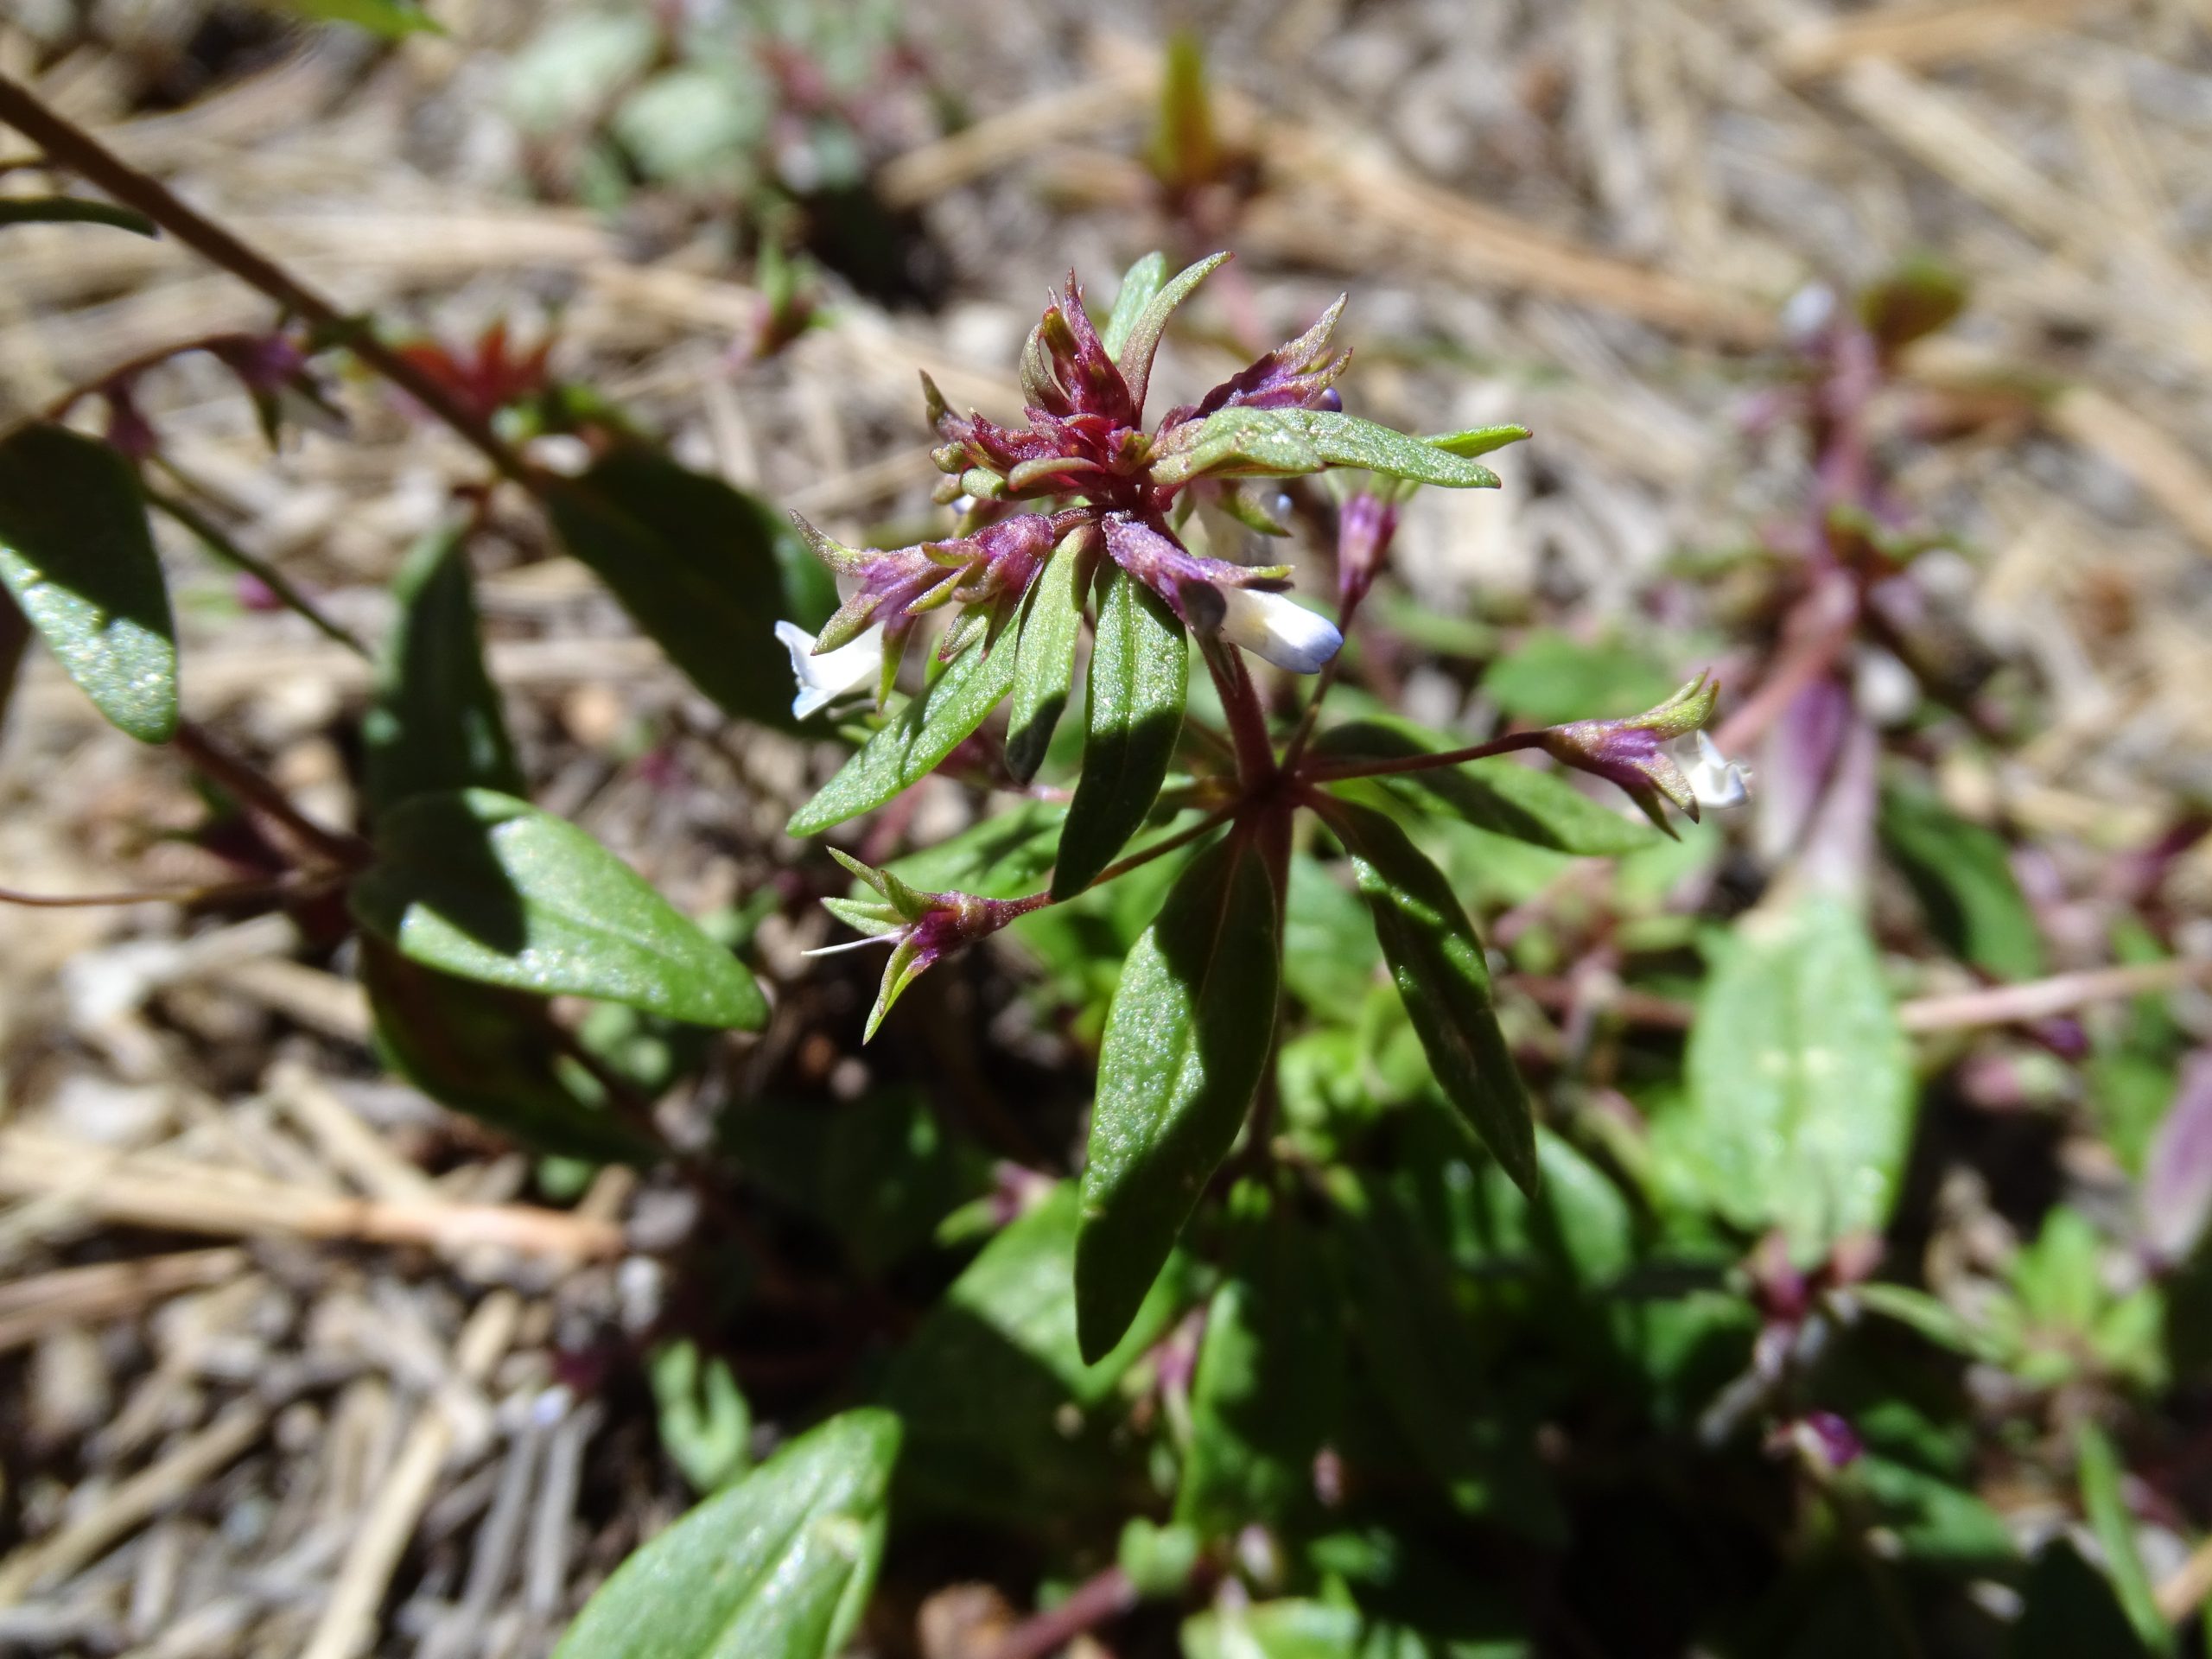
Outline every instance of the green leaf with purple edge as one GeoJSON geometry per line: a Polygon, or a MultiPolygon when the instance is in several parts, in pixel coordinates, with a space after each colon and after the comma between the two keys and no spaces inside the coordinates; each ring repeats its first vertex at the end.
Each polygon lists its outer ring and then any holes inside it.
{"type": "Polygon", "coordinates": [[[1137,320],[1160,290],[1166,279],[1166,255],[1155,250],[1134,263],[1123,276],[1110,315],[1100,332],[1101,345],[1109,356],[1118,358],[1137,320]]]}
{"type": "Polygon", "coordinates": [[[1231,257],[1229,253],[1217,253],[1185,269],[1153,295],[1129,327],[1122,348],[1114,353],[1116,365],[1124,377],[1135,407],[1142,411],[1154,358],[1171,316],[1204,280],[1231,257]]]}
{"type": "Polygon", "coordinates": [[[1440,1088],[1522,1192],[1534,1195],[1539,1179],[1533,1110],[1495,1014],[1484,948],[1449,881],[1389,818],[1369,808],[1344,802],[1331,819],[1347,840],[1359,893],[1368,902],[1388,965],[1440,1088]]]}
{"type": "Polygon", "coordinates": [[[1107,1020],[1084,1172],[1074,1277],[1077,1332],[1084,1358],[1095,1361],[1122,1340],[1211,1176],[1234,1142],[1264,1070],[1275,1025],[1280,968],[1275,896],[1262,860],[1246,837],[1236,835],[1192,861],[1128,957],[1107,1020]]]}
{"type": "Polygon", "coordinates": [[[1089,673],[1085,744],[1083,767],[1062,834],[1051,891],[1055,900],[1073,896],[1097,877],[1149,816],[1165,780],[1182,729],[1188,683],[1189,653],[1184,626],[1148,588],[1109,562],[1102,569],[1098,616],[1089,673]]]}
{"type": "Polygon", "coordinates": [[[622,1004],[685,1023],[755,1029],[766,1019],[766,1002],[752,976],[733,954],[682,915],[636,873],[582,830],[512,797],[481,788],[413,797],[388,813],[377,827],[377,861],[354,881],[348,898],[357,920],[411,960],[448,974],[543,996],[571,995],[622,1004]]]}
{"type": "Polygon", "coordinates": [[[813,835],[880,806],[928,774],[980,726],[1012,688],[1018,653],[1015,641],[1001,638],[995,645],[972,647],[940,671],[924,692],[900,709],[790,821],[786,831],[796,837],[813,835]]]}
{"type": "Polygon", "coordinates": [[[0,582],[68,674],[112,724],[142,742],[162,743],[174,735],[178,718],[177,653],[169,599],[138,486],[130,464],[111,446],[53,423],[39,423],[22,427],[0,442],[0,582]]]}
{"type": "Polygon", "coordinates": [[[890,1411],[871,1408],[843,1412],[791,1442],[758,1468],[695,1508],[633,1553],[594,1595],[553,1651],[556,1659],[830,1659],[852,1638],[871,1592],[887,1536],[890,1484],[903,1436],[899,1419],[890,1411]]]}

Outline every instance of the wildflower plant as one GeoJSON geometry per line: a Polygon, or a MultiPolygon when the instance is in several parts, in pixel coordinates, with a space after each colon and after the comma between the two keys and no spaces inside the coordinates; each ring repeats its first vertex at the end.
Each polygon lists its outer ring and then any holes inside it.
{"type": "MultiPolygon", "coordinates": [[[[57,193],[0,200],[0,238],[162,232],[262,292],[274,315],[130,359],[0,431],[0,716],[20,658],[42,648],[111,724],[211,785],[198,842],[236,877],[182,892],[0,895],[10,905],[175,900],[187,919],[288,912],[305,954],[353,973],[383,1066],[540,1159],[536,1198],[565,1204],[594,1166],[622,1163],[697,1225],[614,1243],[674,1293],[650,1319],[589,1331],[533,1409],[558,1414],[626,1364],[651,1384],[666,1493],[699,1497],[596,1587],[579,1576],[560,1659],[830,1658],[869,1620],[871,1649],[907,1650],[890,1620],[942,1598],[943,1538],[986,1537],[1007,1590],[1074,1586],[981,1649],[1036,1658],[1151,1601],[1177,1607],[1188,1656],[1536,1652],[2171,1652],[2212,1547],[2154,1587],[2135,1535],[2196,1503],[2155,1402],[2209,1365],[2188,1314],[2212,1297],[2212,1057],[2151,991],[2202,980],[2148,895],[2212,819],[2181,821],[2115,868],[2101,897],[2015,880],[2016,843],[1912,782],[1961,731],[2004,741],[2013,689],[1959,676],[1926,539],[1896,501],[1882,414],[1904,349],[1963,298],[1929,273],[1802,317],[1770,413],[1804,426],[1808,514],[1747,566],[1772,627],[1728,671],[1751,687],[1714,736],[1716,679],[1673,680],[1626,645],[1414,613],[1387,578],[1408,500],[1421,488],[1485,489],[1516,424],[1421,436],[1358,417],[1338,306],[1188,404],[1156,394],[1162,340],[1220,261],[1139,260],[1097,315],[1071,276],[1021,351],[1020,422],[959,411],[925,381],[945,534],[902,546],[853,546],[671,459],[569,367],[558,334],[438,341],[348,315],[1,75],[0,112],[57,193]],[[588,567],[690,683],[734,724],[851,748],[788,824],[795,836],[737,908],[692,916],[582,828],[531,801],[543,749],[509,723],[476,615],[472,557],[492,537],[588,567]],[[393,577],[380,637],[363,639],[269,561],[170,444],[160,379],[183,352],[221,365],[276,444],[376,395],[460,436],[476,458],[393,577]],[[365,662],[366,694],[340,714],[359,811],[324,823],[188,706],[160,521],[365,662]],[[1993,1103],[2011,1126],[2095,1111],[2141,1190],[2133,1232],[2107,1189],[2007,1223],[1977,1199],[1948,1095],[1993,1103]],[[972,1134],[1014,1051],[994,1018],[938,1022],[929,1065],[901,1077],[915,985],[964,948],[1003,935],[1027,953],[1058,1090],[972,1134]],[[1482,662],[1485,726],[1451,735],[1395,713],[1382,670],[1404,642],[1482,662]],[[976,786],[988,806],[961,833],[909,848],[902,795],[933,774],[976,786]],[[2101,905],[2125,967],[2044,976],[2046,947],[2078,950],[2101,905]],[[1749,836],[1658,836],[1746,799],[1757,744],[1758,821],[1749,836]],[[765,917],[817,929],[836,924],[809,963],[752,948],[765,917]],[[1942,1168],[1943,1195],[1922,1274],[1907,1171],[1942,1168]],[[844,963],[885,955],[865,1020],[846,1021],[844,963]],[[2100,1571],[2050,1522],[2074,1488],[2100,1571]],[[2035,1096],[2086,1045],[2085,1100],[2035,1096]],[[893,1049],[841,1061],[823,1021],[893,1049]],[[680,1084],[712,1136],[671,1133],[680,1084]],[[1326,559],[1270,558],[1300,531],[1326,559]]],[[[1164,95],[1160,181],[1192,232],[1237,178],[1184,54],[1164,95]]],[[[725,737],[687,729],[636,763],[652,787],[725,737]]],[[[1160,1605],[1109,1632],[1120,1652],[1165,1651],[1160,1605]]],[[[756,346],[816,315],[792,289],[756,346]]]]}
{"type": "MultiPolygon", "coordinates": [[[[1020,359],[1024,425],[957,413],[925,377],[943,501],[959,514],[951,536],[896,549],[849,548],[800,519],[808,543],[846,586],[846,598],[806,651],[786,623],[803,715],[871,679],[880,727],[790,823],[792,834],[817,835],[880,808],[967,745],[1002,702],[1009,707],[999,782],[1030,786],[1070,702],[1085,628],[1091,638],[1080,766],[1042,890],[1012,897],[917,890],[895,874],[837,855],[875,896],[829,901],[835,915],[892,950],[867,1034],[920,973],[943,957],[1047,906],[1068,903],[1166,856],[1186,861],[1128,957],[1104,1028],[1074,1256],[1074,1296],[1082,1355],[1095,1361],[1122,1341],[1198,1202],[1238,1138],[1274,1052],[1289,859],[1303,813],[1343,852],[1433,1073],[1465,1124],[1525,1192],[1538,1181],[1533,1116],[1493,1007],[1484,949],[1450,880],[1415,845],[1401,820],[1495,792],[1467,764],[1524,748],[1616,783],[1656,822],[1743,798],[1742,778],[1702,737],[1717,689],[1702,675],[1647,714],[1518,733],[1473,747],[1427,753],[1385,722],[1319,723],[1344,638],[1389,551],[1401,502],[1414,488],[1496,488],[1498,477],[1478,458],[1529,435],[1517,424],[1416,436],[1346,413],[1339,385],[1351,354],[1332,344],[1345,301],[1198,398],[1147,419],[1155,358],[1173,313],[1228,257],[1216,254],[1172,276],[1157,253],[1129,269],[1102,327],[1071,273],[1030,334],[1020,359]],[[1291,567],[1233,557],[1244,531],[1282,537],[1281,481],[1325,475],[1338,488],[1338,617],[1332,621],[1294,595],[1291,567]],[[1309,681],[1294,715],[1274,720],[1249,658],[1309,681]],[[895,691],[911,636],[932,613],[945,619],[911,696],[895,691]],[[1224,729],[1189,709],[1193,653],[1211,684],[1224,729]],[[1687,772],[1669,749],[1694,734],[1708,747],[1687,772]]],[[[1551,779],[1532,812],[1536,835],[1559,837],[1582,798],[1551,779]]]]}

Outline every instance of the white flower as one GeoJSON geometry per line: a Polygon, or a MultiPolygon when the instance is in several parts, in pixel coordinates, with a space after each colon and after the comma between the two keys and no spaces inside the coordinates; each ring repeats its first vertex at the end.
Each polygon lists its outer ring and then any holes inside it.
{"type": "Polygon", "coordinates": [[[884,652],[883,627],[872,626],[848,644],[820,655],[814,654],[815,637],[794,622],[782,620],[776,624],[775,633],[788,649],[798,690],[792,705],[795,718],[807,719],[842,696],[872,683],[881,672],[884,652]]]}
{"type": "Polygon", "coordinates": [[[1724,809],[1742,805],[1749,798],[1748,772],[1741,764],[1726,760],[1708,734],[1701,729],[1695,734],[1699,757],[1687,769],[1691,791],[1701,807],[1724,809]]]}
{"type": "Polygon", "coordinates": [[[1315,673],[1337,653],[1343,643],[1339,630],[1325,618],[1305,608],[1287,594],[1230,587],[1219,589],[1225,605],[1218,632],[1228,642],[1253,652],[1278,666],[1300,673],[1315,673]]]}

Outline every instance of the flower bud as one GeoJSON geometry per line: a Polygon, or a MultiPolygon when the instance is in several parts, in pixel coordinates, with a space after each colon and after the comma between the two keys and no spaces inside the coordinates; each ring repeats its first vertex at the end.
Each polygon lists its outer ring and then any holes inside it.
{"type": "Polygon", "coordinates": [[[863,1041],[871,1040],[891,1007],[910,984],[937,961],[1001,929],[1019,917],[1050,901],[1043,893],[1022,899],[1003,900],[957,892],[936,893],[916,889],[889,871],[873,868],[833,847],[831,855],[880,896],[878,901],[826,899],[824,907],[868,937],[807,952],[809,956],[836,954],[878,943],[888,943],[893,949],[864,1031],[863,1041]]]}
{"type": "Polygon", "coordinates": [[[1384,563],[1398,523],[1398,508],[1364,489],[1344,504],[1338,515],[1338,564],[1340,610],[1348,613],[1361,602],[1384,563]]]}
{"type": "Polygon", "coordinates": [[[1695,823],[1703,806],[1731,806],[1747,798],[1744,769],[1724,760],[1700,729],[1713,712],[1719,688],[1702,672],[1662,703],[1636,716],[1620,720],[1578,721],[1544,733],[1543,749],[1562,764],[1599,776],[1620,787],[1657,826],[1671,836],[1679,836],[1664,810],[1669,802],[1695,823]],[[1694,733],[1703,739],[1700,758],[1688,773],[1665,746],[1694,733]]]}

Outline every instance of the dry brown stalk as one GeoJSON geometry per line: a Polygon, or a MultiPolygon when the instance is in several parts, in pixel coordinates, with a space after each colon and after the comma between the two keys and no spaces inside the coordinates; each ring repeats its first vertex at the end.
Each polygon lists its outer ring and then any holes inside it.
{"type": "Polygon", "coordinates": [[[457,1204],[440,1199],[387,1200],[326,1194],[277,1180],[159,1154],[116,1154],[36,1130],[16,1129],[0,1136],[0,1193],[26,1199],[65,1192],[79,1212],[126,1224],[244,1237],[267,1235],[426,1246],[447,1254],[493,1245],[524,1255],[594,1259],[620,1253],[623,1230],[608,1221],[527,1205],[457,1204]]]}
{"type": "Polygon", "coordinates": [[[225,1281],[245,1270],[247,1255],[235,1248],[216,1248],[60,1269],[0,1285],[0,1353],[25,1345],[60,1325],[82,1324],[127,1315],[162,1297],[225,1281]]]}

